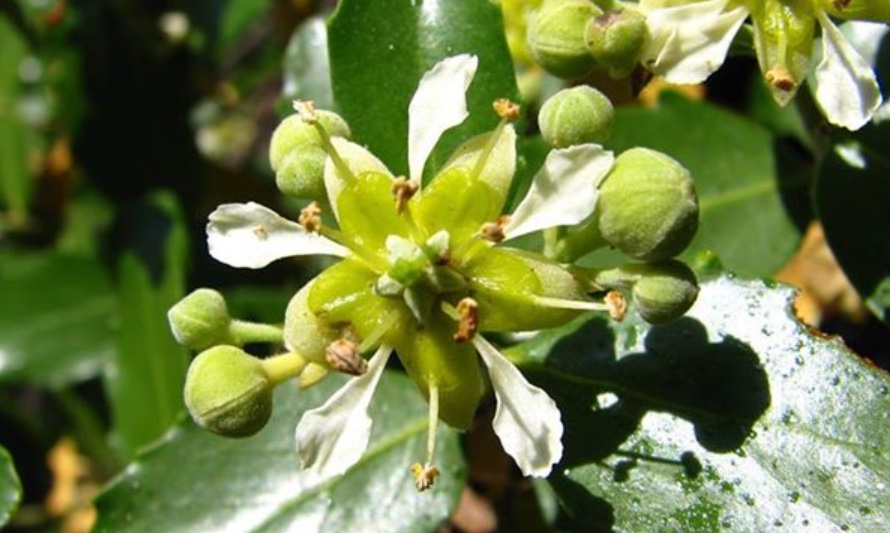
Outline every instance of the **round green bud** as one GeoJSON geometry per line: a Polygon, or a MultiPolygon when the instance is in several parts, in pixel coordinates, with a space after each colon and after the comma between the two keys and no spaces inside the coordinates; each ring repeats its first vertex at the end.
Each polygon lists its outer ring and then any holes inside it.
{"type": "Polygon", "coordinates": [[[605,241],[633,258],[648,261],[653,261],[673,257],[683,251],[696,233],[698,225],[698,203],[694,185],[688,170],[675,160],[664,154],[647,148],[634,148],[624,152],[616,159],[612,169],[601,184],[595,214],[598,232],[605,241]]]}
{"type": "Polygon", "coordinates": [[[601,65],[608,68],[610,75],[616,78],[628,75],[635,68],[639,61],[643,46],[648,34],[644,15],[632,9],[625,9],[606,12],[588,23],[585,34],[587,48],[594,59],[601,65]]]}
{"type": "Polygon", "coordinates": [[[212,289],[200,288],[189,294],[168,310],[168,319],[172,332],[178,343],[192,350],[201,351],[214,345],[230,342],[229,326],[231,321],[224,298],[220,293],[212,289]]]}
{"type": "Polygon", "coordinates": [[[674,320],[686,313],[696,300],[699,290],[696,278],[692,271],[682,262],[672,260],[654,264],[640,265],[641,278],[632,286],[632,299],[634,305],[644,320],[652,324],[663,324],[674,320]]]}
{"type": "Polygon", "coordinates": [[[575,79],[585,76],[596,66],[595,61],[586,48],[585,32],[588,22],[603,12],[595,4],[587,0],[545,0],[541,7],[531,15],[527,32],[527,42],[529,50],[537,63],[547,71],[556,76],[568,79],[575,79]]]}
{"type": "Polygon", "coordinates": [[[228,437],[245,437],[255,434],[267,424],[272,412],[272,385],[260,361],[234,346],[216,346],[199,354],[191,364],[186,377],[184,397],[189,413],[198,425],[216,434],[228,437]]]}
{"type": "MultiPolygon", "coordinates": [[[[303,198],[318,199],[324,195],[323,174],[326,154],[322,146],[322,140],[315,125],[307,123],[301,115],[295,114],[284,119],[272,134],[269,151],[271,169],[276,173],[276,184],[283,193],[303,198]]],[[[345,120],[335,113],[322,110],[315,110],[318,122],[329,136],[350,137],[350,130],[345,120]]]]}
{"type": "Polygon", "coordinates": [[[609,99],[599,91],[588,86],[578,86],[573,88],[561,90],[548,99],[541,108],[539,116],[539,123],[542,135],[546,142],[557,149],[584,143],[601,143],[609,137],[614,116],[614,109],[609,99]]]}

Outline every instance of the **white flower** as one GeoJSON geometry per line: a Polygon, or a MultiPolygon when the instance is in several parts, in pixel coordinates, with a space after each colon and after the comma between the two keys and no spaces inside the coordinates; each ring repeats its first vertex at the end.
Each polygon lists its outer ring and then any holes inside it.
{"type": "MultiPolygon", "coordinates": [[[[707,0],[662,7],[660,0],[642,0],[639,5],[647,14],[647,25],[649,36],[644,46],[641,60],[644,66],[671,83],[685,84],[700,83],[720,67],[725,60],[730,44],[751,11],[744,5],[730,0],[707,0]]],[[[814,6],[814,15],[822,29],[821,50],[815,42],[811,57],[822,57],[814,71],[813,83],[817,103],[830,123],[852,130],[858,129],[868,122],[880,105],[882,99],[875,75],[871,67],[837,28],[823,9],[814,6]]],[[[766,71],[773,65],[761,65],[766,71]]]]}
{"type": "MultiPolygon", "coordinates": [[[[359,244],[361,240],[335,232],[325,238],[279,216],[255,203],[222,205],[211,215],[207,230],[212,256],[232,266],[259,268],[278,258],[303,254],[327,254],[345,257],[359,256],[369,264],[393,263],[394,243],[406,243],[407,252],[394,255],[414,258],[418,245],[448,246],[448,232],[439,232],[425,243],[412,243],[403,236],[389,235],[385,249],[370,252],[359,244]]],[[[504,447],[526,475],[545,476],[562,456],[562,421],[554,401],[541,389],[530,384],[516,367],[478,334],[471,341],[488,370],[498,405],[493,427],[504,447]]],[[[372,423],[366,409],[393,348],[382,344],[370,360],[367,373],[351,379],[321,407],[305,412],[296,429],[297,451],[303,465],[323,478],[343,473],[360,459],[369,441],[372,423]]],[[[588,144],[553,151],[535,177],[528,194],[502,228],[504,237],[508,239],[552,226],[579,223],[591,214],[596,202],[597,186],[613,164],[613,155],[598,145],[588,144]]],[[[409,163],[411,178],[418,188],[427,158],[444,132],[462,122],[467,116],[465,93],[475,74],[478,61],[475,56],[461,55],[444,59],[423,76],[409,107],[409,163]]],[[[515,170],[515,134],[511,126],[504,123],[493,133],[468,140],[446,164],[444,169],[469,163],[492,188],[505,197],[515,170]]],[[[327,158],[324,179],[330,203],[343,231],[345,213],[337,213],[337,200],[357,174],[369,170],[392,177],[381,162],[361,146],[335,137],[331,144],[339,156],[327,158]]],[[[438,389],[430,388],[431,436],[435,434],[435,422],[438,418],[438,389]]],[[[562,307],[601,309],[598,303],[572,300],[562,307]]],[[[461,195],[464,191],[456,190],[448,194],[461,195]]]]}

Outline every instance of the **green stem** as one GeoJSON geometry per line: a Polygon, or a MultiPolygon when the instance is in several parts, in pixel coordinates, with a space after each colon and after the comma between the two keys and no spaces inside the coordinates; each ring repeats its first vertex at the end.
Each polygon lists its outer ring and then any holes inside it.
{"type": "Polygon", "coordinates": [[[229,333],[234,342],[239,346],[249,343],[272,343],[279,344],[283,343],[283,331],[281,327],[260,323],[238,320],[231,320],[229,327],[229,333]]]}
{"type": "Polygon", "coordinates": [[[308,363],[303,357],[294,352],[290,352],[265,359],[261,361],[262,366],[272,384],[277,385],[300,374],[308,363]]]}

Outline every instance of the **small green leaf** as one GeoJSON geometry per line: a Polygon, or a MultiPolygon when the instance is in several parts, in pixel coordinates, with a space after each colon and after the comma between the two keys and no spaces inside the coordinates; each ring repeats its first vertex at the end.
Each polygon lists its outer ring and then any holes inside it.
{"type": "Polygon", "coordinates": [[[17,474],[11,457],[8,452],[4,447],[0,446],[0,528],[2,528],[9,520],[17,508],[21,500],[22,490],[21,483],[17,474]]]}
{"type": "Polygon", "coordinates": [[[107,276],[98,259],[52,252],[24,254],[6,252],[0,255],[0,376],[1,382],[18,381],[55,388],[96,376],[113,352],[112,331],[115,303],[107,276]]]}
{"type": "Polygon", "coordinates": [[[459,143],[474,135],[492,130],[498,121],[491,104],[499,97],[519,101],[512,63],[506,43],[499,4],[486,0],[458,2],[444,0],[426,0],[419,2],[404,0],[342,0],[330,22],[328,35],[334,96],[356,139],[367,146],[396,174],[407,175],[408,104],[422,75],[441,59],[463,53],[470,53],[479,56],[479,69],[468,91],[469,117],[463,124],[447,132],[427,163],[426,176],[431,176],[447,159],[459,143]]]}
{"type": "Polygon", "coordinates": [[[875,314],[885,322],[890,323],[890,214],[886,203],[890,197],[890,162],[885,149],[890,138],[890,124],[885,122],[877,126],[870,125],[853,137],[836,145],[834,150],[828,154],[819,170],[814,200],[829,244],[844,272],[875,314]]]}
{"type": "MultiPolygon", "coordinates": [[[[185,237],[181,216],[169,202],[172,198],[164,196],[154,200],[151,207],[158,207],[169,219],[169,227],[161,242],[151,243],[159,248],[151,250],[163,257],[164,267],[159,279],[153,278],[148,266],[152,258],[143,258],[130,251],[125,252],[120,261],[118,299],[119,328],[117,338],[117,355],[106,368],[105,382],[112,411],[113,422],[119,446],[125,457],[132,457],[139,448],[160,436],[173,424],[183,410],[182,391],[188,362],[185,351],[177,344],[170,331],[166,313],[184,294],[184,271],[185,237]]],[[[155,221],[153,216],[145,216],[139,220],[148,228],[150,223],[155,221]]]]}
{"type": "Polygon", "coordinates": [[[19,115],[20,92],[21,82],[19,75],[19,67],[28,52],[25,40],[6,17],[0,17],[0,85],[0,199],[9,211],[13,222],[21,223],[27,215],[27,208],[32,180],[29,174],[27,163],[30,140],[30,133],[19,115]]]}
{"type": "Polygon", "coordinates": [[[321,404],[344,380],[337,377],[303,391],[286,382],[276,391],[274,411],[269,425],[252,438],[231,441],[202,431],[189,420],[172,429],[160,443],[145,452],[97,498],[99,519],[94,532],[167,533],[230,531],[239,533],[297,531],[301,533],[326,532],[344,533],[377,531],[391,533],[433,531],[455,509],[464,480],[464,465],[455,431],[439,426],[436,464],[442,473],[432,490],[418,494],[409,471],[410,464],[425,458],[427,419],[427,407],[413,383],[402,375],[385,373],[370,405],[374,423],[370,445],[362,460],[344,475],[318,485],[299,466],[294,443],[294,428],[302,413],[321,404]]]}
{"type": "Polygon", "coordinates": [[[574,322],[570,336],[546,335],[510,352],[514,359],[538,360],[537,373],[561,407],[567,428],[563,468],[551,480],[571,515],[581,523],[637,533],[687,532],[882,531],[890,519],[883,488],[890,483],[889,434],[885,427],[890,406],[890,378],[850,352],[838,341],[814,336],[791,313],[792,290],[767,287],[761,282],[743,282],[724,276],[703,284],[699,299],[687,317],[665,326],[648,327],[633,315],[623,323],[611,326],[603,319],[574,322]]]}
{"type": "Polygon", "coordinates": [[[654,109],[622,108],[617,109],[612,136],[606,144],[617,153],[636,146],[643,146],[662,151],[678,160],[691,171],[699,197],[700,207],[700,228],[687,253],[687,258],[696,251],[710,250],[716,253],[729,269],[746,276],[771,276],[788,260],[798,244],[800,233],[790,219],[783,203],[783,195],[802,190],[807,184],[803,173],[792,175],[778,172],[778,162],[773,150],[774,137],[765,128],[729,112],[703,102],[694,102],[673,93],[665,93],[654,109]]]}

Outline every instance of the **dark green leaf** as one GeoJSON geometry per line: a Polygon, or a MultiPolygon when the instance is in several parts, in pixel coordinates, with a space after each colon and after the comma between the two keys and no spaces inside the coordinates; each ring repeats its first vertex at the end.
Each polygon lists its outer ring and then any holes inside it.
{"type": "Polygon", "coordinates": [[[20,64],[28,52],[25,40],[5,16],[0,16],[0,74],[0,200],[10,212],[14,224],[23,222],[28,204],[31,180],[27,166],[30,133],[19,115],[20,92],[21,82],[19,75],[20,64]]]}
{"type": "Polygon", "coordinates": [[[431,175],[447,158],[458,144],[473,135],[492,130],[498,120],[491,107],[496,98],[508,98],[519,101],[511,59],[507,48],[499,5],[488,0],[455,1],[451,0],[426,0],[419,2],[404,0],[342,0],[330,23],[328,36],[334,96],[358,141],[366,145],[396,174],[407,175],[407,158],[408,104],[422,75],[436,63],[449,56],[470,53],[479,56],[479,69],[468,93],[469,117],[463,124],[447,132],[428,162],[426,176],[431,175]]]}
{"type": "Polygon", "coordinates": [[[774,138],[765,128],[732,113],[702,102],[693,102],[673,93],[665,93],[654,109],[618,108],[612,136],[606,145],[618,152],[636,146],[643,146],[663,151],[685,165],[692,173],[700,200],[700,229],[686,255],[703,250],[716,252],[730,270],[749,276],[771,276],[787,261],[797,246],[800,235],[783,205],[783,194],[806,186],[805,175],[780,172],[773,148],[774,138]]]}
{"type": "Polygon", "coordinates": [[[9,520],[17,508],[20,502],[22,490],[21,484],[15,469],[12,459],[6,449],[0,446],[0,527],[4,526],[9,520]]]}
{"type": "Polygon", "coordinates": [[[890,322],[890,214],[887,208],[890,197],[890,161],[885,148],[890,140],[890,124],[885,122],[877,126],[870,125],[855,137],[839,144],[826,158],[818,173],[815,202],[829,244],[844,272],[877,316],[886,322],[890,322]]]}
{"type": "MultiPolygon", "coordinates": [[[[120,324],[117,337],[118,347],[116,356],[107,368],[106,383],[118,443],[125,457],[132,457],[139,448],[162,435],[177,418],[183,409],[182,392],[187,364],[186,353],[176,342],[170,331],[166,316],[167,310],[184,295],[184,273],[185,235],[179,215],[166,199],[153,202],[171,219],[171,224],[155,252],[162,255],[164,263],[161,279],[155,281],[149,268],[151,257],[146,258],[128,251],[120,259],[118,312],[120,324]]],[[[148,216],[143,222],[152,221],[148,216]]]]}
{"type": "Polygon", "coordinates": [[[304,411],[320,405],[344,380],[334,377],[310,389],[300,390],[287,382],[276,391],[275,408],[270,424],[254,437],[241,440],[226,439],[204,432],[189,421],[181,423],[154,447],[144,453],[98,499],[99,520],[96,533],[125,531],[132,533],[232,532],[237,533],[297,531],[301,533],[326,532],[397,532],[414,533],[433,532],[455,507],[464,481],[464,465],[455,432],[440,426],[438,437],[437,464],[443,473],[429,492],[416,493],[409,470],[410,463],[424,460],[426,445],[427,407],[413,383],[402,375],[387,373],[382,379],[370,407],[374,423],[370,445],[362,460],[343,476],[317,486],[299,467],[294,447],[294,427],[304,411]]]}
{"type": "Polygon", "coordinates": [[[704,283],[699,299],[687,317],[663,327],[648,327],[634,317],[612,327],[603,319],[577,321],[568,328],[572,335],[548,334],[510,352],[514,359],[539,362],[530,365],[562,408],[567,431],[564,441],[567,447],[561,470],[551,479],[571,514],[582,523],[637,533],[660,532],[881,531],[890,520],[890,513],[883,495],[890,480],[890,461],[886,454],[890,436],[886,429],[890,408],[890,378],[845,349],[838,341],[815,336],[794,318],[791,309],[792,291],[723,277],[704,283]]]}
{"type": "Polygon", "coordinates": [[[0,260],[0,381],[21,381],[56,388],[97,375],[113,351],[112,330],[115,304],[107,276],[97,259],[48,252],[36,254],[22,254],[4,253],[0,260]]]}

